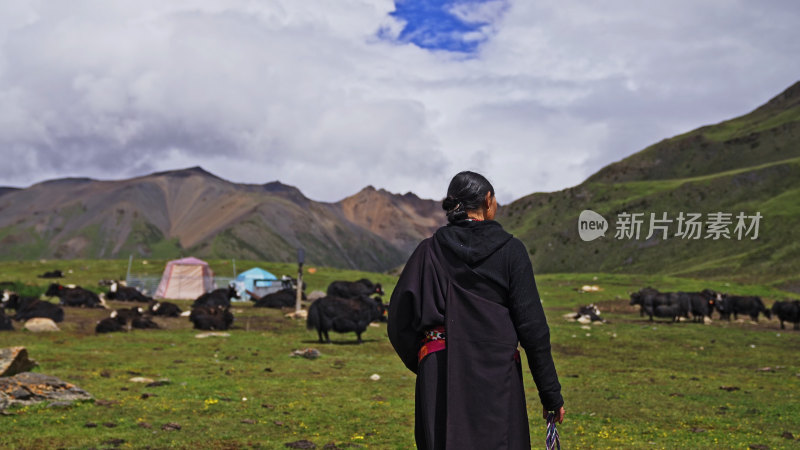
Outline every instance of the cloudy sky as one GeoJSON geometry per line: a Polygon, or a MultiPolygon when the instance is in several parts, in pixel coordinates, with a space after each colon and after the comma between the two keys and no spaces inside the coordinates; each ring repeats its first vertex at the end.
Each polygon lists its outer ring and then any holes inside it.
{"type": "Polygon", "coordinates": [[[0,10],[0,186],[25,187],[42,180],[70,176],[117,179],[197,165],[235,182],[262,183],[277,179],[296,186],[314,200],[337,201],[369,184],[395,192],[413,191],[423,197],[441,198],[452,175],[465,168],[485,173],[493,182],[503,203],[533,192],[557,190],[577,184],[598,169],[664,138],[748,112],[800,79],[800,5],[797,1],[695,0],[645,1],[435,0],[186,0],[180,1],[2,0],[0,10]]]}

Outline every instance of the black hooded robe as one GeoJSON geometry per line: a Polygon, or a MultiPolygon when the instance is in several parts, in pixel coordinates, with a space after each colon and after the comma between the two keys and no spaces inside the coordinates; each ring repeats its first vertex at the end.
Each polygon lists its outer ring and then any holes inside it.
{"type": "Polygon", "coordinates": [[[531,263],[523,244],[509,234],[495,221],[462,221],[440,228],[432,237],[421,242],[406,264],[392,295],[388,320],[388,332],[391,343],[406,366],[417,375],[416,398],[416,441],[419,449],[530,449],[530,440],[521,366],[515,355],[519,342],[525,350],[542,404],[552,411],[563,405],[558,379],[550,352],[549,331],[535,284],[531,263]],[[445,328],[447,349],[427,355],[418,365],[417,356],[425,331],[443,324],[445,328]]]}

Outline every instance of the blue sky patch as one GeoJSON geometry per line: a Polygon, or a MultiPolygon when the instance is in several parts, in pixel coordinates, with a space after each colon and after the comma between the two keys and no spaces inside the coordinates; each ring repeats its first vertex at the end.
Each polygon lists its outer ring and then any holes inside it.
{"type": "Polygon", "coordinates": [[[508,0],[395,0],[395,10],[389,15],[405,23],[398,35],[385,28],[378,31],[378,37],[413,44],[424,49],[466,53],[475,53],[481,44],[489,39],[494,30],[493,23],[500,18],[508,6],[508,0]]]}

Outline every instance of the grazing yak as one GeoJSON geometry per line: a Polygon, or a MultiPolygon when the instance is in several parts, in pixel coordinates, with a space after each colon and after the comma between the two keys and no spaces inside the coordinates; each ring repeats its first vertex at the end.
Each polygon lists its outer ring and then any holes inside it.
{"type": "Polygon", "coordinates": [[[193,307],[190,314],[189,319],[192,322],[195,329],[206,330],[226,330],[230,328],[234,320],[234,317],[227,307],[215,305],[209,306],[201,306],[193,307]]]}
{"type": "Polygon", "coordinates": [[[0,308],[0,331],[13,331],[14,329],[13,324],[10,317],[6,316],[4,310],[0,308]]]}
{"type": "Polygon", "coordinates": [[[371,322],[379,320],[382,315],[380,301],[376,300],[365,295],[355,298],[346,298],[327,296],[314,301],[308,309],[307,324],[307,329],[316,329],[321,343],[330,343],[328,332],[332,330],[339,333],[355,332],[357,336],[357,343],[362,343],[361,335],[371,322]]]}
{"type": "Polygon", "coordinates": [[[66,287],[60,284],[52,283],[44,295],[49,296],[55,296],[59,298],[61,305],[65,306],[76,307],[99,308],[105,308],[104,302],[95,293],[82,288],[80,286],[74,287],[66,287]]]}
{"type": "Polygon", "coordinates": [[[95,333],[105,333],[127,331],[124,325],[120,323],[117,319],[112,317],[108,317],[103,319],[98,322],[95,328],[95,333]]]}
{"type": "Polygon", "coordinates": [[[18,321],[24,321],[33,318],[48,318],[56,322],[62,322],[64,318],[64,313],[63,308],[52,303],[31,297],[21,297],[12,292],[7,291],[3,293],[2,302],[3,308],[15,309],[16,313],[12,318],[18,321]]]}
{"type": "Polygon", "coordinates": [[[772,313],[780,322],[781,329],[785,329],[784,321],[785,322],[793,323],[793,329],[800,330],[800,300],[796,300],[792,301],[778,301],[773,304],[772,309],[772,313]]]}
{"type": "Polygon", "coordinates": [[[133,287],[124,286],[116,281],[112,281],[107,296],[108,299],[122,301],[145,302],[151,302],[153,298],[146,296],[133,287]]]}
{"type": "Polygon", "coordinates": [[[231,299],[235,298],[239,299],[240,297],[233,284],[232,284],[225,288],[217,289],[213,291],[203,294],[194,301],[192,305],[193,309],[200,306],[220,306],[228,309],[231,305],[231,299]]]}
{"type": "Polygon", "coordinates": [[[720,296],[715,292],[707,289],[700,292],[660,292],[652,287],[647,287],[631,294],[630,305],[640,305],[640,316],[648,315],[652,322],[653,317],[670,318],[674,321],[681,317],[688,318],[693,317],[695,321],[702,322],[705,317],[711,317],[715,304],[720,296]]]}
{"type": "Polygon", "coordinates": [[[719,312],[722,319],[731,320],[731,313],[734,317],[734,320],[738,320],[738,314],[749,315],[754,322],[757,322],[759,313],[763,313],[767,319],[771,319],[771,311],[765,307],[760,297],[756,296],[738,296],[726,294],[722,294],[717,302],[715,306],[719,312]]]}
{"type": "Polygon", "coordinates": [[[45,274],[38,275],[39,278],[63,278],[64,276],[61,270],[52,270],[54,271],[50,271],[43,273],[45,274]]]}
{"type": "Polygon", "coordinates": [[[168,317],[179,317],[183,311],[176,304],[168,302],[160,302],[154,301],[149,305],[148,309],[151,314],[155,316],[168,317]]]}
{"type": "Polygon", "coordinates": [[[571,313],[564,316],[568,320],[573,321],[573,320],[583,324],[587,324],[593,322],[607,322],[600,317],[601,312],[597,306],[593,304],[588,304],[590,305],[580,306],[577,313],[571,313]]]}
{"type": "Polygon", "coordinates": [[[145,311],[140,307],[135,308],[125,308],[112,311],[109,317],[98,322],[95,329],[96,333],[104,333],[122,331],[127,331],[131,329],[156,329],[160,328],[151,318],[145,315],[145,311]]]}
{"type": "Polygon", "coordinates": [[[18,294],[12,291],[3,291],[3,295],[0,298],[0,307],[7,309],[13,309],[18,310],[25,305],[38,299],[34,297],[19,296],[18,294]]]}
{"type": "MultiPolygon", "coordinates": [[[[247,291],[254,303],[253,307],[279,308],[286,307],[294,307],[296,304],[296,289],[283,289],[276,292],[271,293],[259,298],[251,292],[247,291]]],[[[307,298],[304,292],[301,291],[301,299],[306,300],[307,298]]]]}
{"type": "Polygon", "coordinates": [[[327,295],[331,297],[348,298],[357,298],[361,296],[370,296],[374,294],[380,295],[384,295],[384,292],[380,283],[373,284],[369,279],[361,279],[355,282],[345,281],[335,281],[330,284],[327,289],[327,295]]]}

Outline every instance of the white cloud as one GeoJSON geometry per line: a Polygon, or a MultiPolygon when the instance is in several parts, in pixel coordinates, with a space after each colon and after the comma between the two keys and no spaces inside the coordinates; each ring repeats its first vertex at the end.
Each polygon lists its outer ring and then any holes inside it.
{"type": "Polygon", "coordinates": [[[387,15],[394,7],[391,1],[198,0],[185,2],[84,0],[72,2],[9,1],[0,5],[0,156],[11,161],[0,184],[23,186],[60,175],[116,178],[197,165],[232,181],[261,183],[277,179],[296,186],[313,199],[336,201],[369,184],[396,192],[413,191],[424,197],[441,198],[452,174],[467,168],[484,171],[495,184],[502,203],[532,192],[558,189],[577,184],[599,168],[670,135],[747,112],[797,80],[799,7],[793,2],[669,2],[638,4],[617,0],[603,3],[497,1],[463,4],[451,11],[463,20],[487,24],[474,38],[491,37],[471,56],[430,51],[377,38],[378,30],[395,37],[404,25],[387,15]]]}

